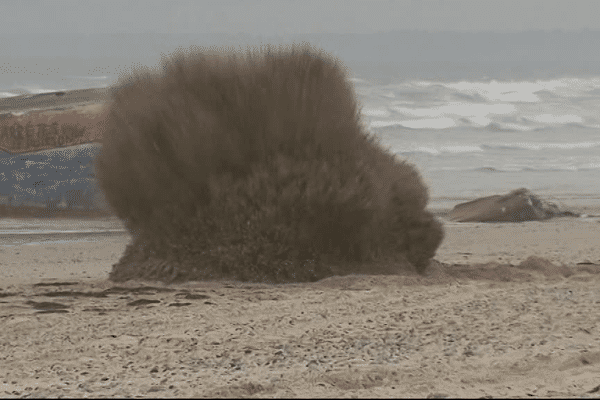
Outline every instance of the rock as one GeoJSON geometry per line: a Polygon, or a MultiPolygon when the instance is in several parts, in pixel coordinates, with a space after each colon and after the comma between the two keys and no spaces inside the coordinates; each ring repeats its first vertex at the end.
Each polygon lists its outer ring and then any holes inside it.
{"type": "Polygon", "coordinates": [[[567,211],[561,211],[555,204],[542,200],[525,188],[520,188],[509,193],[503,196],[497,195],[480,198],[469,202],[459,204],[454,207],[449,214],[449,220],[456,222],[517,222],[537,220],[543,220],[558,216],[578,216],[580,215],[567,211]]]}

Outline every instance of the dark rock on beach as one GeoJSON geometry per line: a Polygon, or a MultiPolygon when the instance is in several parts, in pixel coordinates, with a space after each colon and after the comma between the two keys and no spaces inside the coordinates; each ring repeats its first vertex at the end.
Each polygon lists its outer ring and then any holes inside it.
{"type": "Polygon", "coordinates": [[[449,212],[449,220],[456,222],[517,222],[539,220],[545,220],[553,217],[564,216],[573,216],[578,217],[579,215],[570,211],[560,210],[558,206],[553,203],[542,200],[527,189],[521,188],[510,192],[508,195],[495,195],[481,198],[457,205],[449,212]]]}

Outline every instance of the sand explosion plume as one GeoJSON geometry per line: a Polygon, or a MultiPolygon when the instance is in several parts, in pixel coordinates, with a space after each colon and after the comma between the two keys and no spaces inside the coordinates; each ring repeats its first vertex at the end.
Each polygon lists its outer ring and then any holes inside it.
{"type": "Polygon", "coordinates": [[[198,49],[181,50],[164,60],[161,70],[139,70],[120,80],[111,98],[102,152],[97,161],[97,177],[109,203],[133,235],[133,240],[109,276],[116,281],[138,278],[172,281],[216,279],[232,279],[279,282],[313,281],[344,270],[344,265],[363,264],[399,254],[422,272],[443,238],[441,224],[426,210],[427,190],[415,168],[383,149],[361,122],[354,91],[338,61],[307,45],[287,48],[268,47],[244,53],[198,49]]]}

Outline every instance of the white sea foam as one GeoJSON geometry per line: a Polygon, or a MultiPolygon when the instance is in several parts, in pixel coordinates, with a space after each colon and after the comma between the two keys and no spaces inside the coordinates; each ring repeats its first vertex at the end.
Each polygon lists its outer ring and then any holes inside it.
{"type": "Polygon", "coordinates": [[[596,147],[600,146],[600,142],[590,142],[568,143],[541,143],[522,142],[518,143],[496,143],[495,146],[503,146],[507,147],[520,148],[531,150],[556,149],[562,149],[566,150],[568,149],[589,148],[596,147]]]}
{"type": "Polygon", "coordinates": [[[429,119],[409,120],[373,121],[368,125],[373,128],[378,128],[392,126],[399,126],[414,129],[443,129],[451,127],[458,125],[455,120],[451,118],[433,118],[429,119]]]}
{"type": "Polygon", "coordinates": [[[402,122],[400,121],[393,121],[387,120],[389,121],[374,120],[376,121],[372,121],[368,124],[370,128],[380,128],[394,126],[402,126],[402,122]]]}
{"type": "Polygon", "coordinates": [[[362,114],[366,116],[381,117],[386,117],[390,115],[390,112],[384,109],[362,109],[362,114]]]}
{"type": "Polygon", "coordinates": [[[499,115],[504,114],[510,114],[516,112],[516,107],[511,104],[481,104],[459,103],[451,103],[446,105],[426,108],[391,107],[391,109],[399,113],[419,117],[437,117],[441,116],[448,117],[462,117],[485,118],[491,114],[495,114],[499,115]]]}
{"type": "Polygon", "coordinates": [[[51,92],[63,91],[67,89],[52,89],[36,87],[25,87],[23,88],[29,92],[29,93],[34,94],[53,93],[51,92]]]}
{"type": "Polygon", "coordinates": [[[455,153],[476,152],[480,152],[483,151],[481,147],[477,146],[460,145],[457,145],[453,146],[443,146],[441,147],[442,151],[446,152],[455,153]]]}
{"type": "Polygon", "coordinates": [[[584,119],[579,116],[570,114],[564,115],[541,114],[539,115],[530,116],[529,118],[534,121],[539,122],[550,124],[555,124],[578,123],[582,123],[584,119]]]}
{"type": "Polygon", "coordinates": [[[8,92],[0,92],[0,98],[8,98],[12,97],[19,96],[19,94],[8,92]]]}

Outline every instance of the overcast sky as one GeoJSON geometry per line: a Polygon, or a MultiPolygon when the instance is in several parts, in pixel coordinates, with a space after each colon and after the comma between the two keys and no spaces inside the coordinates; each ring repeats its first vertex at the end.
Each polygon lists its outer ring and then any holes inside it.
{"type": "Polygon", "coordinates": [[[490,31],[559,30],[568,31],[585,29],[600,30],[600,1],[593,0],[263,0],[23,0],[0,0],[0,35],[20,33],[105,33],[114,32],[137,33],[149,32],[166,33],[249,33],[255,35],[281,35],[301,33],[362,33],[397,30],[416,29],[431,31],[490,31]]]}
{"type": "Polygon", "coordinates": [[[181,47],[200,46],[276,44],[306,41],[340,58],[358,76],[384,80],[396,77],[404,79],[474,79],[482,76],[497,79],[519,79],[566,74],[600,74],[600,0],[234,0],[0,0],[0,89],[23,86],[25,82],[59,82],[43,84],[49,87],[67,87],[63,80],[70,76],[114,77],[136,65],[158,66],[162,57],[181,47]]]}

